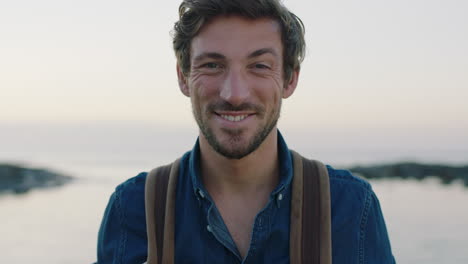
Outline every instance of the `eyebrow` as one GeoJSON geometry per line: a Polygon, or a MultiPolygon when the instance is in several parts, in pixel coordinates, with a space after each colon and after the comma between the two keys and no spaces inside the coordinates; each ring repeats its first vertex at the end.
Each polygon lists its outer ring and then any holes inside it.
{"type": "Polygon", "coordinates": [[[258,50],[257,50],[248,55],[248,58],[252,58],[260,56],[264,54],[269,53],[276,57],[278,57],[278,54],[274,49],[270,48],[263,48],[258,50]]]}
{"type": "Polygon", "coordinates": [[[219,53],[213,52],[205,52],[198,55],[194,58],[194,61],[195,63],[205,59],[207,58],[216,59],[223,59],[227,58],[223,55],[219,53]]]}

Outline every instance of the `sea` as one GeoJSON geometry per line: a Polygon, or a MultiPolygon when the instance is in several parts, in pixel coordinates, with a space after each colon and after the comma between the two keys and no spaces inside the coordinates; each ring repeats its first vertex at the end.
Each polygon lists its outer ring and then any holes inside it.
{"type": "MultiPolygon", "coordinates": [[[[61,187],[47,189],[33,190],[23,194],[0,194],[0,263],[72,264],[96,262],[97,233],[108,199],[118,184],[142,171],[147,171],[153,167],[171,162],[193,146],[197,131],[171,130],[148,128],[141,134],[126,131],[124,127],[114,127],[108,131],[91,135],[86,126],[73,126],[64,130],[38,129],[36,125],[34,130],[11,128],[2,130],[10,133],[7,138],[0,139],[0,162],[10,162],[32,167],[48,168],[75,178],[71,183],[61,187]],[[171,141],[166,138],[178,138],[171,141]]],[[[468,189],[459,181],[444,185],[434,176],[422,180],[406,179],[383,179],[370,181],[380,201],[386,222],[396,263],[452,264],[468,264],[468,189]]],[[[338,150],[309,151],[310,155],[323,155],[325,162],[339,168],[354,164],[371,164],[378,162],[393,161],[407,157],[399,152],[355,149],[354,155],[338,150]]],[[[418,154],[407,152],[423,161],[432,161],[437,158],[424,152],[418,154]]],[[[459,164],[463,162],[464,154],[460,153],[442,161],[459,164]]],[[[312,143],[296,146],[302,153],[307,152],[312,143]]]]}

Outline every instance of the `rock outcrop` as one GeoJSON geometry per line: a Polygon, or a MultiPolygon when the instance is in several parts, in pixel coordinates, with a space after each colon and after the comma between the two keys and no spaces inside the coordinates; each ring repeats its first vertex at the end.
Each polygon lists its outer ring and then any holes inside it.
{"type": "Polygon", "coordinates": [[[435,164],[426,164],[407,162],[405,163],[398,163],[382,165],[366,166],[356,166],[348,169],[351,171],[364,177],[373,179],[378,178],[402,178],[404,179],[409,178],[422,179],[426,177],[434,176],[440,178],[443,183],[450,183],[457,179],[461,179],[468,188],[468,166],[454,166],[435,164]]]}
{"type": "Polygon", "coordinates": [[[55,172],[44,169],[32,168],[28,168],[21,166],[9,164],[0,164],[0,194],[5,192],[24,193],[32,189],[41,188],[47,188],[61,186],[71,181],[72,177],[59,174],[55,172]]]}

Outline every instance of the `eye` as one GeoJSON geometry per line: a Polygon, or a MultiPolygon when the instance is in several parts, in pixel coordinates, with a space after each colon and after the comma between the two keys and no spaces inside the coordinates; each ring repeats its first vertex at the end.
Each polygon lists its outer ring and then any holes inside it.
{"type": "Polygon", "coordinates": [[[253,68],[258,69],[270,69],[270,66],[266,64],[262,63],[255,63],[254,65],[253,63],[253,68]]]}
{"type": "Polygon", "coordinates": [[[212,69],[216,69],[220,68],[220,65],[218,63],[210,62],[208,63],[206,63],[201,66],[204,68],[212,69]]]}

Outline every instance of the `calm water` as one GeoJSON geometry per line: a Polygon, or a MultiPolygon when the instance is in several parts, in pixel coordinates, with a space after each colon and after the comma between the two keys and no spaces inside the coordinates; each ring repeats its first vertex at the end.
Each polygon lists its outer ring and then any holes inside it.
{"type": "MultiPolygon", "coordinates": [[[[75,263],[90,263],[95,260],[96,237],[102,215],[109,196],[118,183],[142,170],[148,169],[149,164],[128,164],[116,167],[81,164],[70,165],[64,163],[60,164],[80,178],[77,181],[67,186],[58,189],[34,191],[20,196],[9,195],[0,197],[0,218],[3,222],[0,226],[0,247],[2,251],[0,255],[0,263],[46,263],[50,264],[75,263]]],[[[373,187],[379,197],[385,215],[394,253],[398,263],[455,263],[468,263],[468,253],[466,249],[468,245],[468,190],[459,183],[448,185],[441,185],[437,179],[427,179],[421,182],[410,180],[381,180],[372,182],[373,187]]]]}

